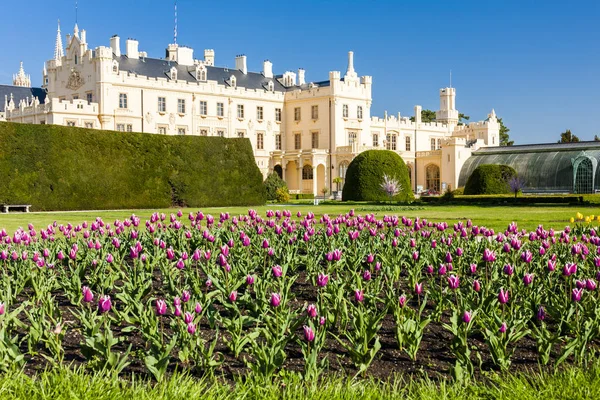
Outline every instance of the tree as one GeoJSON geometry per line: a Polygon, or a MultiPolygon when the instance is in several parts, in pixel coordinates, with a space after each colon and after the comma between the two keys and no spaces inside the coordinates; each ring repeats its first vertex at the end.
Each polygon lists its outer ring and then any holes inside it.
{"type": "Polygon", "coordinates": [[[343,179],[342,178],[338,176],[339,177],[337,177],[333,179],[333,183],[337,184],[336,185],[336,191],[339,191],[339,186],[343,181],[343,179]]]}
{"type": "Polygon", "coordinates": [[[508,133],[511,130],[503,124],[502,118],[497,118],[499,125],[500,123],[499,135],[500,143],[499,141],[500,146],[510,146],[514,145],[514,141],[510,140],[508,133]]]}
{"type": "MultiPolygon", "coordinates": [[[[425,109],[421,111],[421,121],[424,123],[435,122],[436,116],[436,112],[428,109],[425,109]]],[[[409,119],[413,122],[415,121],[414,116],[413,116],[409,119]]]]}
{"type": "Polygon", "coordinates": [[[567,129],[565,132],[561,133],[560,139],[557,143],[567,143],[580,142],[580,139],[569,130],[571,129],[567,129]]]}
{"type": "Polygon", "coordinates": [[[600,141],[600,137],[597,135],[594,136],[594,141],[600,141]]]}
{"type": "Polygon", "coordinates": [[[466,123],[463,121],[468,121],[470,118],[471,117],[462,113],[459,113],[459,121],[458,125],[463,125],[466,123]]]}

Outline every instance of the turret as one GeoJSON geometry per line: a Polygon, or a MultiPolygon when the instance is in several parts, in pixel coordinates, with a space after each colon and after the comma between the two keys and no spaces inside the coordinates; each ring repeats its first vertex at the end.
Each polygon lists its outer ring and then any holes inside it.
{"type": "Polygon", "coordinates": [[[459,119],[458,117],[459,115],[458,110],[455,109],[455,100],[456,92],[455,88],[448,87],[440,89],[440,110],[436,111],[436,121],[444,123],[451,125],[456,125],[459,119]]]}

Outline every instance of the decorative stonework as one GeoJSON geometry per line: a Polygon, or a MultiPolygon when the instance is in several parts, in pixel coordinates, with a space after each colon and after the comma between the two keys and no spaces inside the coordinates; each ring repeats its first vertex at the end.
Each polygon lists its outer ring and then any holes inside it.
{"type": "Polygon", "coordinates": [[[79,71],[75,70],[72,70],[67,83],[66,87],[67,89],[76,90],[78,89],[85,84],[85,82],[79,71]]]}

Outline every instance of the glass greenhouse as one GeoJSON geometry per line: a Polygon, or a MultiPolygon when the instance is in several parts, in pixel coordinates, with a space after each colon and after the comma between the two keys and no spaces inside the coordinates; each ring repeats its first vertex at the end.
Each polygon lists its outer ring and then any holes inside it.
{"type": "Polygon", "coordinates": [[[575,193],[579,194],[592,193],[598,188],[600,180],[598,165],[600,158],[600,142],[581,142],[575,143],[541,144],[483,148],[474,152],[462,167],[459,178],[459,186],[464,187],[469,176],[481,164],[503,164],[513,167],[524,184],[523,192],[542,193],[546,192],[555,193],[575,193]]]}

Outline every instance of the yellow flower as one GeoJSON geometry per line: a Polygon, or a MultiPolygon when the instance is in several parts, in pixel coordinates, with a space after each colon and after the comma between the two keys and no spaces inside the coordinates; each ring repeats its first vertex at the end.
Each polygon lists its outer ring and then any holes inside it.
{"type": "Polygon", "coordinates": [[[570,223],[574,223],[575,220],[572,216],[570,219],[570,223]]]}
{"type": "Polygon", "coordinates": [[[582,215],[579,211],[576,215],[576,216],[578,220],[582,220],[583,218],[583,213],[582,215]]]}
{"type": "Polygon", "coordinates": [[[589,216],[587,217],[585,217],[585,222],[588,223],[590,222],[590,220],[589,216]]]}

